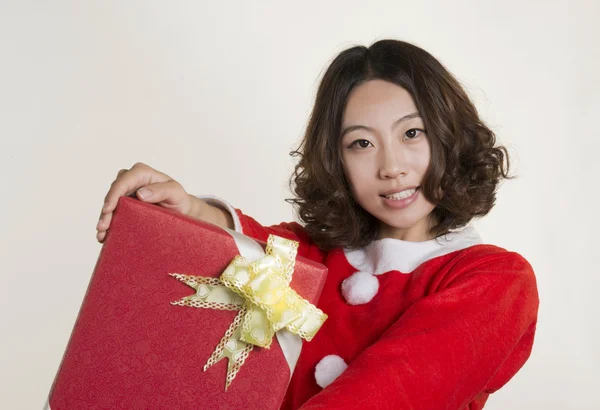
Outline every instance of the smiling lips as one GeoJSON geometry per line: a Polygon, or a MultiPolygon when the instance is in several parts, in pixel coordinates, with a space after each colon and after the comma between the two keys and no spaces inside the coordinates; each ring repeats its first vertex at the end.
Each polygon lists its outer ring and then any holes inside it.
{"type": "Polygon", "coordinates": [[[393,192],[387,191],[390,193],[386,194],[382,194],[381,196],[387,199],[397,200],[401,200],[409,197],[413,195],[419,188],[420,187],[412,187],[414,188],[409,188],[401,191],[399,192],[393,192]]]}

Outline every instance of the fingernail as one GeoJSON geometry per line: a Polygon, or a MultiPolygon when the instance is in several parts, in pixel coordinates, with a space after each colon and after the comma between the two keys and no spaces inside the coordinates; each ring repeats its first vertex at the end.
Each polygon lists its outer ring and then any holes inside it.
{"type": "Polygon", "coordinates": [[[152,192],[148,189],[141,189],[137,191],[140,197],[145,200],[150,198],[152,196],[152,192]]]}

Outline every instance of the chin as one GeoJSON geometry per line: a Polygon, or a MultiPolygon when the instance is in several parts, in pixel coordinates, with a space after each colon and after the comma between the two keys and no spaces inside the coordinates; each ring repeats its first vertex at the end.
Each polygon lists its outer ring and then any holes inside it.
{"type": "Polygon", "coordinates": [[[385,226],[390,230],[407,231],[414,227],[417,224],[395,224],[385,223],[384,221],[385,226]]]}
{"type": "Polygon", "coordinates": [[[377,219],[387,226],[392,229],[396,229],[405,230],[413,228],[418,225],[423,224],[427,219],[428,214],[418,215],[411,214],[397,215],[390,217],[390,215],[383,215],[375,215],[377,219]]]}

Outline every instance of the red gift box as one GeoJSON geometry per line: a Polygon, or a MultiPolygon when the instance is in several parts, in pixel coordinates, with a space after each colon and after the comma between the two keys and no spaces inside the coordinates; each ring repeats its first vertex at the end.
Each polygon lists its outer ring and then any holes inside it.
{"type": "MultiPolygon", "coordinates": [[[[122,197],[115,211],[110,231],[103,246],[66,350],[51,390],[48,403],[51,410],[68,409],[212,409],[277,409],[282,402],[290,377],[290,366],[276,336],[270,349],[255,347],[225,392],[227,359],[223,359],[204,372],[203,367],[238,313],[231,311],[176,306],[170,303],[195,293],[193,289],[172,277],[169,273],[218,277],[240,252],[232,235],[223,229],[158,206],[147,204],[132,198],[122,197]]],[[[290,286],[303,298],[316,305],[328,270],[322,265],[298,256],[290,286]]]]}

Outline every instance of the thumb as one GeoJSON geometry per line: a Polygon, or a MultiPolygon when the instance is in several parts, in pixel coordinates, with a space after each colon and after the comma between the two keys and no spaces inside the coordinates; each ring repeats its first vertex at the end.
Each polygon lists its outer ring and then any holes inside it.
{"type": "Polygon", "coordinates": [[[141,188],[136,191],[136,194],[139,199],[145,201],[150,201],[152,198],[153,194],[152,190],[149,189],[145,187],[143,188],[141,188]]]}
{"type": "Polygon", "coordinates": [[[148,185],[141,188],[136,191],[136,196],[142,201],[150,203],[156,203],[164,207],[177,209],[182,212],[185,211],[186,203],[188,196],[185,190],[178,182],[172,180],[167,182],[161,182],[148,185]]]}

